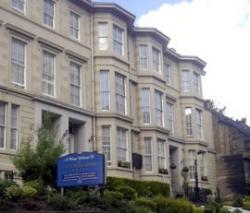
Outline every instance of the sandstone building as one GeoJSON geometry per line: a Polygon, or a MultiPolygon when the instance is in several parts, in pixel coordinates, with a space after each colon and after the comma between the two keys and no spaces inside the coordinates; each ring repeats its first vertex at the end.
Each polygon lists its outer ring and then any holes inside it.
{"type": "Polygon", "coordinates": [[[35,144],[35,131],[41,126],[43,113],[47,112],[51,115],[54,125],[58,127],[58,137],[65,135],[64,143],[68,153],[96,150],[105,153],[108,167],[108,175],[143,180],[156,180],[170,183],[173,192],[182,189],[183,178],[182,169],[188,166],[188,183],[193,186],[195,177],[195,160],[197,158],[199,186],[216,190],[215,175],[215,155],[211,113],[204,108],[201,78],[204,74],[205,62],[198,57],[180,55],[175,50],[168,48],[169,38],[155,28],[142,28],[134,26],[135,16],[118,5],[109,3],[96,3],[86,0],[0,0],[0,7],[0,164],[1,176],[7,178],[14,169],[10,159],[16,152],[24,140],[32,139],[35,144]],[[133,169],[132,158],[134,152],[143,158],[143,165],[141,169],[133,169]]]}

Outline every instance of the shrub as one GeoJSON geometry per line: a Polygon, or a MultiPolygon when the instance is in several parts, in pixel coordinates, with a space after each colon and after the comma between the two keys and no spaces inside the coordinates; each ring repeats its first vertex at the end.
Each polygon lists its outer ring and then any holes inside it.
{"type": "Polygon", "coordinates": [[[13,185],[18,185],[13,181],[5,180],[1,180],[0,178],[0,197],[4,196],[5,192],[4,194],[6,188],[7,188],[13,185]]]}
{"type": "Polygon", "coordinates": [[[250,196],[245,196],[243,200],[245,201],[243,202],[250,202],[250,196]]]}
{"type": "Polygon", "coordinates": [[[220,213],[230,213],[230,211],[226,208],[221,208],[220,211],[220,213]]]}
{"type": "Polygon", "coordinates": [[[123,194],[124,199],[129,200],[135,200],[137,198],[137,194],[136,190],[128,186],[120,186],[122,187],[118,188],[118,191],[123,194]]]}
{"type": "Polygon", "coordinates": [[[6,211],[6,212],[11,209],[13,208],[13,203],[8,200],[9,199],[3,198],[5,199],[0,199],[0,211],[6,211]]]}
{"type": "Polygon", "coordinates": [[[70,201],[74,202],[79,205],[84,204],[88,201],[90,197],[88,192],[86,191],[80,190],[82,191],[75,190],[71,190],[67,192],[66,191],[65,195],[70,201]]]}
{"type": "Polygon", "coordinates": [[[243,202],[243,209],[248,210],[250,210],[250,202],[243,202]]]}
{"type": "Polygon", "coordinates": [[[21,188],[17,185],[12,185],[6,188],[4,193],[6,197],[7,198],[13,201],[15,201],[21,197],[22,193],[22,192],[21,188]]]}
{"type": "Polygon", "coordinates": [[[138,198],[135,202],[135,205],[138,206],[143,206],[153,211],[155,211],[156,207],[156,202],[155,204],[152,200],[142,197],[138,198]]]}
{"type": "Polygon", "coordinates": [[[236,195],[233,200],[232,205],[235,207],[242,207],[243,205],[243,200],[241,196],[237,195],[236,195]]]}
{"type": "Polygon", "coordinates": [[[74,209],[74,204],[68,200],[64,197],[59,194],[53,194],[49,195],[49,196],[47,200],[47,203],[53,210],[64,211],[72,209],[74,209]]]}
{"type": "Polygon", "coordinates": [[[28,198],[26,197],[31,198],[32,198],[36,196],[37,194],[37,190],[34,188],[30,186],[25,185],[21,188],[22,192],[22,196],[28,198]]]}
{"type": "Polygon", "coordinates": [[[153,212],[149,209],[145,207],[141,206],[136,206],[134,211],[136,212],[134,213],[151,213],[153,212]]]}
{"type": "Polygon", "coordinates": [[[193,209],[193,213],[203,213],[204,211],[204,209],[200,207],[195,207],[194,205],[193,209]]]}
{"type": "Polygon", "coordinates": [[[110,209],[114,208],[118,208],[122,206],[123,202],[122,203],[123,199],[123,194],[119,192],[111,191],[105,191],[104,193],[103,200],[106,207],[106,208],[110,209]]]}
{"type": "Polygon", "coordinates": [[[38,179],[37,180],[29,181],[25,182],[24,185],[25,186],[31,187],[35,189],[37,191],[37,195],[42,196],[47,194],[47,190],[45,186],[42,181],[43,180],[38,179]]]}
{"type": "Polygon", "coordinates": [[[209,205],[210,206],[205,206],[204,211],[204,213],[216,213],[216,210],[213,206],[209,205]]]}
{"type": "Polygon", "coordinates": [[[138,196],[151,197],[157,195],[169,196],[170,192],[169,185],[165,183],[154,181],[140,181],[122,178],[108,177],[107,180],[107,184],[106,186],[108,190],[116,190],[122,186],[128,186],[136,190],[138,196]]]}

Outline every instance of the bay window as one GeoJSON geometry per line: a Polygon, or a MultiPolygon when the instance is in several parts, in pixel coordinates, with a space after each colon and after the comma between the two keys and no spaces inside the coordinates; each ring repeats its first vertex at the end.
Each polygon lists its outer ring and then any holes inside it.
{"type": "Polygon", "coordinates": [[[117,158],[118,162],[121,161],[123,162],[128,161],[128,155],[127,134],[127,130],[123,128],[118,127],[117,130],[117,139],[116,137],[117,141],[117,158]]]}
{"type": "Polygon", "coordinates": [[[161,126],[162,128],[163,124],[163,106],[162,97],[162,93],[156,90],[155,93],[155,106],[156,118],[156,122],[157,126],[161,126]]]}
{"type": "Polygon", "coordinates": [[[115,78],[115,82],[116,98],[116,111],[119,113],[126,114],[126,91],[125,80],[126,80],[124,76],[117,73],[116,72],[115,78]]]}
{"type": "Polygon", "coordinates": [[[150,89],[148,88],[143,88],[141,92],[142,104],[142,111],[143,123],[146,124],[150,124],[151,117],[150,114],[150,89]]]}
{"type": "Polygon", "coordinates": [[[109,71],[107,70],[101,70],[100,73],[100,92],[101,108],[103,110],[109,110],[109,105],[110,99],[109,101],[110,96],[109,85],[109,71]]]}
{"type": "Polygon", "coordinates": [[[99,22],[98,25],[98,40],[99,50],[104,51],[106,51],[108,48],[108,23],[106,22],[99,22]]]}
{"type": "Polygon", "coordinates": [[[185,117],[186,131],[186,135],[191,136],[193,134],[192,125],[192,108],[188,107],[186,108],[185,109],[185,117]]]}
{"type": "Polygon", "coordinates": [[[110,165],[111,162],[111,143],[110,139],[111,141],[110,134],[110,126],[102,126],[102,151],[105,156],[106,160],[110,165]]]}
{"type": "Polygon", "coordinates": [[[139,48],[140,65],[141,70],[147,70],[148,68],[148,47],[145,45],[140,45],[139,48]]]}
{"type": "Polygon", "coordinates": [[[152,158],[153,160],[152,156],[153,152],[152,154],[152,143],[151,138],[144,138],[144,160],[145,170],[148,171],[152,171],[152,158]]]}
{"type": "Polygon", "coordinates": [[[121,28],[115,25],[113,25],[113,47],[114,53],[120,55],[124,55],[124,30],[121,28]]]}

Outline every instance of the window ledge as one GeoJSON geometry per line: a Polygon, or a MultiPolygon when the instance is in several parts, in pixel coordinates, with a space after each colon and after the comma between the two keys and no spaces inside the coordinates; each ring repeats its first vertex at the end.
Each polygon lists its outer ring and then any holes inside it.
{"type": "Polygon", "coordinates": [[[23,30],[23,29],[13,25],[9,23],[8,23],[5,25],[6,29],[7,29],[13,32],[18,33],[22,35],[31,40],[33,40],[35,38],[35,34],[33,34],[25,30],[23,30]]]}
{"type": "Polygon", "coordinates": [[[48,40],[41,37],[38,37],[37,40],[40,44],[41,42],[41,45],[45,46],[45,48],[49,48],[58,52],[63,52],[64,48],[63,47],[52,42],[48,40]]]}

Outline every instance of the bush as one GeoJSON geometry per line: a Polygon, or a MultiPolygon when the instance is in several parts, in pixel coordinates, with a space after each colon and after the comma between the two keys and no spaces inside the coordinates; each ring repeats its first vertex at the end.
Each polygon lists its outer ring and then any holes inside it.
{"type": "Polygon", "coordinates": [[[21,188],[22,192],[22,196],[26,198],[34,198],[37,194],[37,190],[34,188],[30,186],[25,185],[21,188]]]}
{"type": "Polygon", "coordinates": [[[200,207],[193,207],[193,213],[203,213],[204,211],[204,209],[200,207]]]}
{"type": "Polygon", "coordinates": [[[105,191],[104,194],[103,198],[104,204],[107,209],[118,208],[122,206],[123,202],[122,203],[123,199],[123,194],[119,192],[111,191],[105,191]]]}
{"type": "Polygon", "coordinates": [[[155,198],[154,201],[156,204],[156,209],[158,213],[166,213],[164,212],[173,213],[191,213],[193,212],[193,208],[192,203],[186,200],[182,199],[181,199],[165,198],[161,196],[159,196],[155,198]]]}
{"type": "Polygon", "coordinates": [[[122,193],[125,200],[135,200],[137,198],[137,194],[136,190],[128,186],[122,186],[117,190],[121,193],[122,193]]]}
{"type": "Polygon", "coordinates": [[[17,185],[12,185],[6,188],[4,193],[6,197],[7,198],[13,201],[15,201],[21,197],[22,193],[22,192],[21,188],[17,185]]]}
{"type": "Polygon", "coordinates": [[[151,197],[157,195],[169,196],[170,193],[169,184],[164,183],[155,181],[140,181],[122,178],[108,177],[107,180],[107,184],[106,186],[108,190],[113,191],[117,190],[118,189],[122,186],[128,186],[136,190],[138,196],[151,197]]]}
{"type": "Polygon", "coordinates": [[[5,189],[13,185],[17,186],[15,185],[17,185],[14,181],[4,180],[0,179],[0,197],[4,196],[5,192],[5,189]]]}
{"type": "Polygon", "coordinates": [[[152,200],[142,197],[140,198],[139,198],[135,201],[135,205],[138,206],[143,206],[153,211],[157,210],[156,209],[156,202],[155,204],[152,200]]]}
{"type": "Polygon", "coordinates": [[[31,181],[29,181],[25,182],[24,185],[25,186],[31,187],[37,191],[37,195],[40,196],[46,195],[47,194],[47,190],[45,186],[41,180],[39,179],[31,181]]]}
{"type": "Polygon", "coordinates": [[[145,207],[141,206],[136,206],[134,211],[136,212],[134,213],[151,213],[153,212],[149,209],[145,207]]]}
{"type": "Polygon", "coordinates": [[[79,205],[86,204],[86,201],[87,203],[90,197],[89,193],[86,191],[80,190],[82,191],[74,190],[70,190],[65,193],[65,195],[70,201],[75,202],[75,204],[79,205]]]}
{"type": "Polygon", "coordinates": [[[226,208],[221,208],[220,211],[220,213],[230,213],[230,211],[226,208]]]}
{"type": "Polygon", "coordinates": [[[213,206],[209,205],[210,206],[205,206],[204,211],[204,213],[216,213],[216,210],[213,206]]]}
{"type": "Polygon", "coordinates": [[[6,211],[6,212],[11,209],[13,208],[13,203],[9,201],[9,200],[5,198],[6,199],[0,199],[0,211],[6,211]]]}
{"type": "Polygon", "coordinates": [[[232,205],[235,207],[242,207],[243,205],[243,200],[241,196],[237,195],[236,195],[233,200],[232,205]]]}
{"type": "Polygon", "coordinates": [[[250,196],[245,196],[243,200],[245,202],[250,202],[250,196]]]}
{"type": "Polygon", "coordinates": [[[71,210],[69,209],[74,209],[74,204],[68,200],[64,197],[59,194],[52,194],[48,197],[47,204],[51,207],[52,207],[53,210],[64,211],[71,210]]]}
{"type": "Polygon", "coordinates": [[[250,210],[250,202],[243,202],[243,209],[248,210],[250,210]]]}

